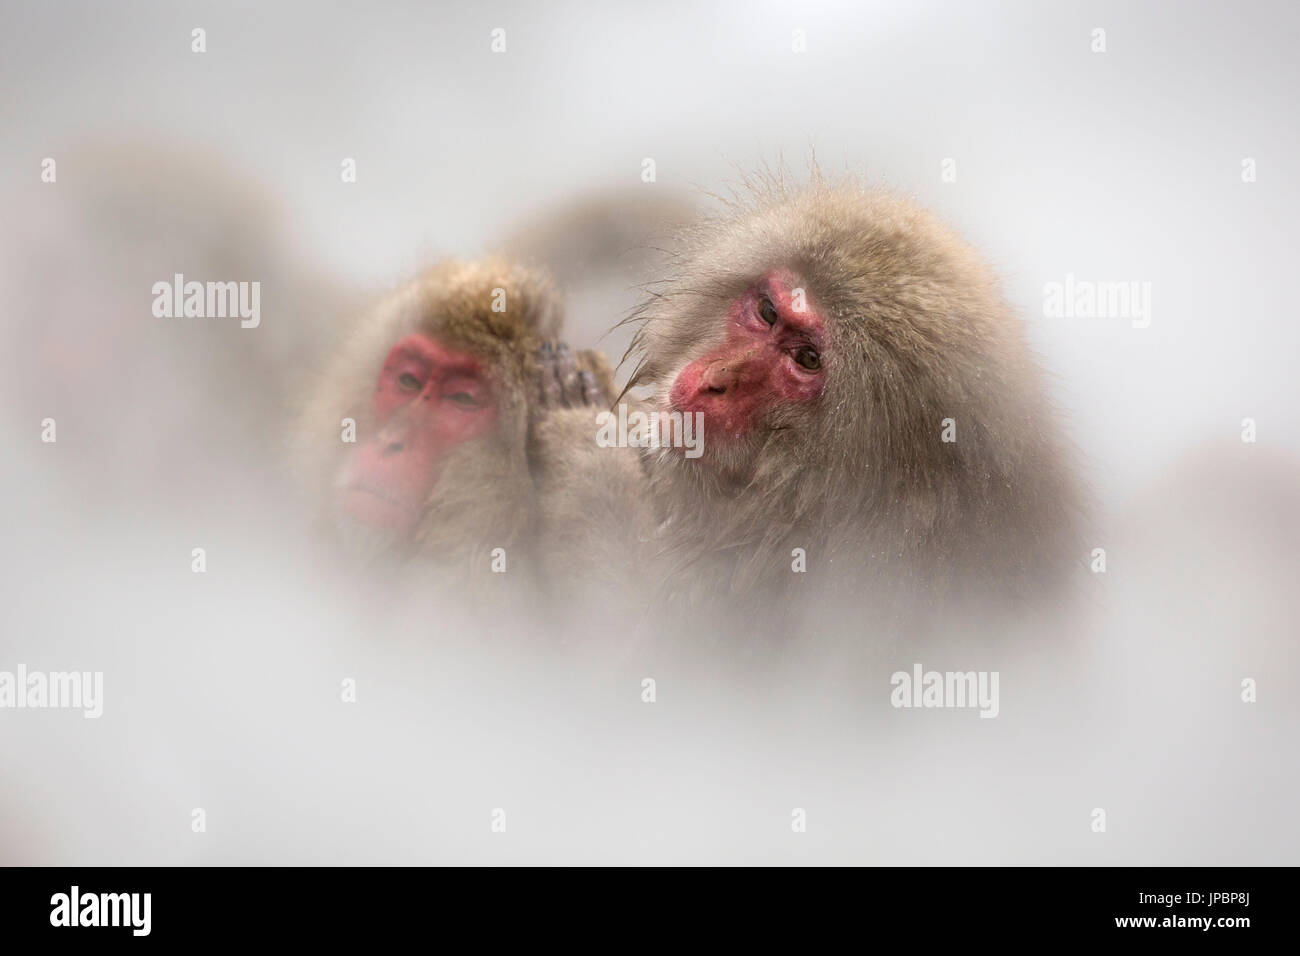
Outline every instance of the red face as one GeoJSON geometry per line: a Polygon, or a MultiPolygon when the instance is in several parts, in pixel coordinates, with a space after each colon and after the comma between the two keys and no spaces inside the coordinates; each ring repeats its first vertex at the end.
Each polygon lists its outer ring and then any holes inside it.
{"type": "Polygon", "coordinates": [[[703,412],[707,436],[739,437],[750,433],[766,413],[779,405],[804,405],[818,399],[824,386],[823,355],[825,344],[824,323],[805,294],[801,295],[794,275],[776,270],[762,278],[755,287],[735,301],[727,314],[725,339],[716,350],[691,363],[679,373],[668,394],[671,411],[703,412]]]}
{"type": "Polygon", "coordinates": [[[366,443],[357,447],[341,479],[342,504],[347,513],[364,524],[406,534],[415,528],[447,454],[463,443],[486,433],[494,424],[499,413],[496,392],[480,362],[470,354],[448,348],[423,335],[415,333],[399,342],[387,356],[380,372],[374,396],[374,419],[380,431],[366,443]]]}

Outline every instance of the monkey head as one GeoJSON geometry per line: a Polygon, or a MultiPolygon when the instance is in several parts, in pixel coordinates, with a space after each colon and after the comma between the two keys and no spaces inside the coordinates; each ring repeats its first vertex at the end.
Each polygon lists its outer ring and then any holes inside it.
{"type": "Polygon", "coordinates": [[[325,511],[334,530],[366,552],[381,550],[404,556],[418,554],[446,562],[481,558],[492,549],[515,543],[528,528],[532,492],[527,459],[528,410],[535,353],[542,338],[555,335],[561,315],[550,282],[543,275],[497,258],[474,262],[443,261],[383,301],[357,328],[319,383],[307,411],[314,447],[327,452],[325,461],[312,466],[324,480],[325,511]]]}
{"type": "MultiPolygon", "coordinates": [[[[853,185],[833,185],[817,177],[806,187],[793,189],[778,181],[757,186],[752,199],[691,233],[668,278],[638,313],[639,328],[629,354],[639,361],[630,384],[650,386],[655,411],[695,415],[702,423],[703,453],[694,458],[667,444],[653,453],[653,473],[659,485],[687,486],[696,500],[714,505],[695,509],[701,539],[828,546],[834,540],[872,563],[925,553],[932,565],[993,559],[995,525],[1010,536],[1017,528],[1030,537],[1061,519],[1069,495],[1046,399],[1020,327],[974,250],[927,212],[895,196],[853,185]]],[[[1024,548],[1014,560],[1033,562],[1033,548],[1024,548]]]]}

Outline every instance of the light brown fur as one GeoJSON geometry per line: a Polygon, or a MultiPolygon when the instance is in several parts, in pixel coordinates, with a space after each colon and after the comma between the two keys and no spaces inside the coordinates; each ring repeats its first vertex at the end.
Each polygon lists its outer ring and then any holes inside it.
{"type": "Polygon", "coordinates": [[[660,602],[691,607],[728,603],[752,613],[815,593],[879,607],[941,607],[988,600],[1015,603],[1039,597],[1065,580],[1077,560],[1078,495],[1064,443],[1021,327],[974,250],[931,214],[896,196],[851,183],[833,184],[814,173],[811,183],[795,188],[778,175],[747,183],[747,196],[687,234],[668,274],[630,321],[638,327],[628,358],[637,364],[628,387],[649,389],[649,407],[661,408],[678,372],[719,340],[727,307],[768,270],[785,267],[801,275],[827,323],[826,388],[812,408],[777,408],[747,440],[714,455],[690,461],[670,450],[596,449],[592,416],[563,412],[548,427],[572,435],[565,462],[553,457],[543,472],[543,517],[612,513],[612,521],[588,526],[586,543],[554,560],[558,573],[583,578],[582,560],[594,560],[609,570],[608,542],[648,538],[622,565],[632,586],[653,591],[660,602]],[[807,551],[808,574],[791,573],[793,548],[807,551]],[[944,418],[956,419],[957,442],[940,442],[944,418]]]}
{"type": "Polygon", "coordinates": [[[449,588],[489,573],[492,549],[505,548],[510,570],[527,568],[526,550],[534,516],[534,493],[527,460],[527,440],[535,354],[541,340],[556,336],[562,318],[553,287],[546,275],[497,257],[473,262],[450,260],[437,264],[384,299],[355,326],[305,400],[297,431],[303,480],[319,495],[321,523],[326,533],[363,562],[382,555],[390,562],[415,560],[439,574],[438,582],[449,588]],[[356,420],[358,444],[374,431],[371,403],[376,376],[388,350],[401,338],[419,331],[450,347],[473,352],[494,372],[500,404],[497,423],[487,434],[456,449],[448,457],[426,503],[420,523],[410,541],[393,542],[350,529],[334,519],[328,503],[341,466],[353,446],[340,441],[342,418],[356,420]],[[505,289],[505,312],[493,312],[494,289],[505,289]]]}

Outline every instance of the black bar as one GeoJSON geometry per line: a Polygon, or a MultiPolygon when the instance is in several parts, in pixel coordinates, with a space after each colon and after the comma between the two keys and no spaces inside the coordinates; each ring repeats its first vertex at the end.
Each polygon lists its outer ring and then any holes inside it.
{"type": "Polygon", "coordinates": [[[537,945],[587,938],[618,946],[617,939],[669,942],[704,937],[752,938],[768,944],[833,936],[872,945],[890,940],[1046,941],[1106,938],[1156,946],[1205,939],[1229,945],[1239,941],[1291,937],[1294,870],[1261,868],[1116,868],[1004,869],[836,868],[754,872],[628,868],[608,875],[577,868],[544,874],[507,869],[337,868],[229,868],[38,868],[1,870],[0,906],[7,942],[65,942],[71,934],[82,944],[141,939],[175,942],[400,942],[406,939],[491,942],[516,929],[537,945]],[[76,885],[80,919],[119,913],[118,926],[51,925],[69,914],[72,887],[76,885]],[[144,925],[143,895],[128,910],[122,896],[100,903],[109,894],[148,894],[148,934],[135,935],[144,925]]]}

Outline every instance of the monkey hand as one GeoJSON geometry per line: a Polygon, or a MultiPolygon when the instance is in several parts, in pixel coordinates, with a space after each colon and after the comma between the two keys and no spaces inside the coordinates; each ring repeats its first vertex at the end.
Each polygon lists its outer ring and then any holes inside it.
{"type": "Polygon", "coordinates": [[[535,399],[539,411],[607,405],[612,402],[612,372],[607,361],[602,354],[593,350],[581,350],[574,354],[564,342],[553,343],[548,341],[542,344],[537,355],[537,383],[535,399]]]}

